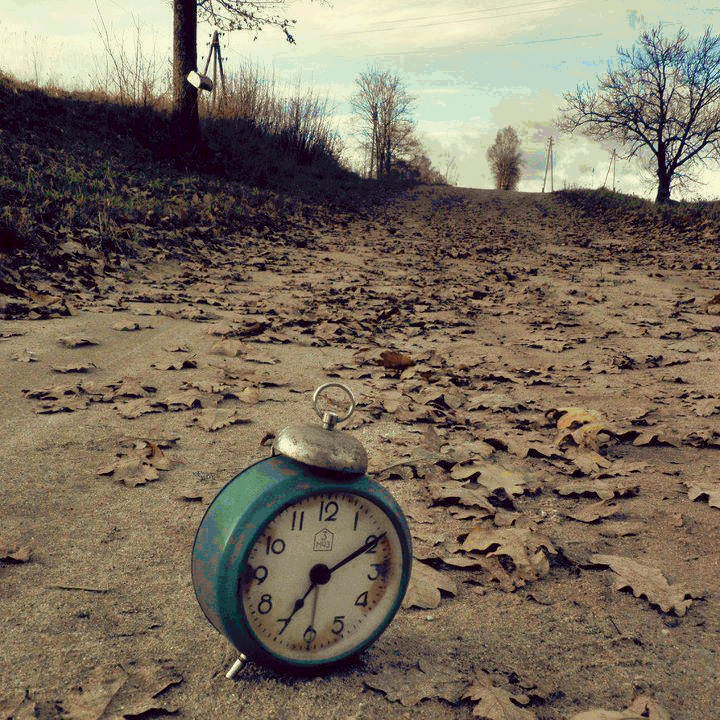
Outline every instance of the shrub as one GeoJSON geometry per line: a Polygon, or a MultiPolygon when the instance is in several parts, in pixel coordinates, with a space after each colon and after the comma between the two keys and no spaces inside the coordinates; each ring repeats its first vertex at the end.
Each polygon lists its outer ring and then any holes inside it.
{"type": "Polygon", "coordinates": [[[498,132],[494,144],[487,150],[487,156],[491,172],[495,182],[496,189],[503,190],[515,190],[521,178],[524,162],[521,155],[519,139],[517,133],[512,126],[509,126],[498,132]]]}

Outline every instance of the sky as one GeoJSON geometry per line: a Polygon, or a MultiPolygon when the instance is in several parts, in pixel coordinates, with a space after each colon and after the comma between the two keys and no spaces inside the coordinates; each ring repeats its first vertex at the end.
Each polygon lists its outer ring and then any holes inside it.
{"type": "MultiPolygon", "coordinates": [[[[493,188],[485,153],[500,129],[511,125],[517,130],[526,163],[519,191],[550,190],[550,175],[546,175],[548,139],[553,136],[553,188],[614,186],[610,150],[580,136],[559,134],[553,123],[563,103],[562,95],[587,82],[594,85],[617,54],[618,46],[630,48],[643,30],[661,21],[671,35],[682,25],[695,38],[709,25],[720,34],[720,4],[707,0],[509,0],[335,0],[331,2],[296,0],[284,4],[285,15],[297,21],[292,31],[297,43],[289,44],[280,30],[267,26],[255,40],[247,31],[225,34],[221,40],[226,73],[252,61],[292,90],[299,83],[331,101],[335,126],[345,142],[348,162],[358,164],[357,135],[350,103],[357,75],[374,64],[399,76],[416,99],[414,113],[418,136],[436,168],[445,173],[449,168],[458,186],[493,188]]],[[[171,0],[4,0],[0,8],[0,69],[21,79],[56,84],[66,88],[88,87],[101,75],[107,58],[99,30],[104,23],[115,43],[124,43],[133,53],[139,36],[144,55],[152,57],[159,74],[169,69],[171,60],[172,8],[171,0]]],[[[635,163],[618,159],[614,166],[615,190],[655,198],[655,184],[635,163]]],[[[720,199],[720,165],[714,165],[700,177],[706,184],[694,186],[685,194],[674,190],[675,199],[720,199]]],[[[203,68],[213,27],[202,23],[198,29],[198,66],[203,68]]]]}

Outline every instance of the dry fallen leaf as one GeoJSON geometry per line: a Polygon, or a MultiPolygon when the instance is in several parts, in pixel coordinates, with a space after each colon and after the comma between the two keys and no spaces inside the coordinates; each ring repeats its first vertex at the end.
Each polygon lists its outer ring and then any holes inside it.
{"type": "Polygon", "coordinates": [[[163,403],[149,398],[139,398],[125,403],[122,403],[116,406],[119,415],[124,418],[129,419],[134,419],[142,415],[163,412],[167,410],[167,406],[163,403]]]}
{"type": "Polygon", "coordinates": [[[69,691],[64,700],[63,704],[68,713],[76,720],[98,720],[103,717],[108,706],[127,679],[128,675],[118,664],[111,666],[99,666],[93,669],[81,685],[69,691]]]}
{"type": "Polygon", "coordinates": [[[571,720],[672,720],[669,712],[665,709],[649,696],[638,696],[625,711],[614,711],[599,709],[588,710],[572,716],[571,720]]]}
{"type": "Polygon", "coordinates": [[[403,608],[417,607],[427,609],[432,609],[438,607],[441,601],[441,591],[454,596],[457,592],[457,585],[447,574],[439,572],[421,562],[414,560],[411,577],[407,592],[403,601],[403,608]]]}
{"type": "Polygon", "coordinates": [[[167,668],[157,663],[147,663],[135,667],[131,666],[126,667],[116,664],[101,665],[94,668],[79,686],[69,691],[62,701],[62,705],[73,720],[120,720],[145,716],[151,713],[153,717],[177,712],[177,708],[166,699],[159,697],[165,690],[182,682],[183,678],[171,668],[167,668]]]}
{"type": "Polygon", "coordinates": [[[40,414],[48,414],[62,412],[70,412],[88,407],[91,402],[100,398],[89,392],[79,383],[74,385],[62,385],[23,391],[27,398],[41,400],[41,407],[34,412],[40,414]]]}
{"type": "Polygon", "coordinates": [[[647,716],[645,718],[631,710],[619,711],[614,711],[599,709],[584,711],[572,716],[569,720],[647,720],[647,716]]]}
{"type": "Polygon", "coordinates": [[[593,480],[590,479],[565,483],[558,485],[554,491],[563,496],[578,495],[594,495],[603,500],[607,500],[617,497],[625,497],[635,495],[639,490],[639,485],[626,482],[622,482],[618,480],[611,482],[600,480],[593,480]]]}
{"type": "Polygon", "coordinates": [[[597,472],[601,469],[609,469],[612,465],[612,461],[594,451],[580,447],[574,447],[570,446],[565,452],[565,456],[572,461],[583,474],[588,475],[597,472]]]}
{"type": "Polygon", "coordinates": [[[593,523],[600,519],[609,517],[619,511],[616,505],[610,505],[604,500],[601,501],[564,513],[566,517],[585,523],[593,523]]]}
{"type": "Polygon", "coordinates": [[[680,617],[684,616],[692,601],[690,591],[680,588],[676,585],[669,585],[666,579],[659,569],[641,564],[630,558],[614,555],[592,554],[591,561],[596,564],[609,566],[617,576],[613,586],[617,590],[630,588],[634,596],[638,598],[644,595],[650,604],[658,606],[664,612],[673,612],[680,617]]]}
{"type": "Polygon", "coordinates": [[[709,417],[715,415],[720,414],[720,398],[706,398],[696,402],[693,409],[695,414],[701,417],[709,417]]]}
{"type": "Polygon", "coordinates": [[[714,482],[708,480],[695,483],[689,485],[688,496],[691,501],[707,499],[709,506],[720,509],[720,482],[714,482]]]}
{"type": "Polygon", "coordinates": [[[476,703],[472,715],[483,720],[538,720],[536,715],[533,711],[521,707],[529,704],[530,700],[527,695],[511,693],[494,686],[488,674],[480,669],[472,682],[465,691],[462,697],[470,699],[476,703]]]}
{"type": "Polygon", "coordinates": [[[25,348],[22,352],[11,355],[11,359],[15,361],[22,362],[26,363],[37,362],[38,359],[34,351],[31,351],[25,348]]]}
{"type": "Polygon", "coordinates": [[[481,514],[479,517],[494,515],[495,511],[487,496],[487,491],[482,488],[474,488],[465,486],[458,482],[446,483],[436,482],[428,485],[431,496],[435,502],[445,504],[449,502],[471,508],[476,508],[481,514]]]}
{"type": "Polygon", "coordinates": [[[198,414],[193,417],[192,422],[197,424],[207,431],[212,432],[234,424],[247,424],[252,422],[250,419],[241,417],[238,409],[216,408],[205,408],[198,414]]]}
{"type": "Polygon", "coordinates": [[[414,365],[415,361],[410,356],[395,350],[385,350],[380,353],[380,364],[386,369],[403,370],[414,365]]]}
{"type": "Polygon", "coordinates": [[[635,446],[669,446],[677,448],[681,446],[681,440],[668,432],[663,432],[662,430],[656,429],[657,430],[643,432],[639,433],[632,443],[635,446]]]}
{"type": "Polygon", "coordinates": [[[138,331],[144,329],[152,329],[152,325],[141,325],[139,322],[125,321],[123,322],[119,322],[112,325],[112,329],[120,331],[129,332],[138,331]]]}
{"type": "Polygon", "coordinates": [[[209,397],[199,390],[192,388],[183,390],[170,394],[164,399],[164,403],[167,407],[169,411],[182,411],[190,409],[200,408],[208,404],[212,400],[212,396],[209,397]]]}
{"type": "Polygon", "coordinates": [[[582,447],[597,452],[602,444],[614,437],[614,431],[610,428],[602,414],[598,411],[575,407],[565,407],[547,411],[546,416],[556,422],[559,432],[555,440],[556,445],[564,446],[568,445],[582,447]]]}
{"type": "Polygon", "coordinates": [[[241,358],[246,361],[260,364],[273,365],[277,364],[281,361],[278,358],[267,353],[256,351],[252,351],[245,353],[241,358]]]}
{"type": "Polygon", "coordinates": [[[170,459],[163,451],[159,444],[148,440],[137,440],[133,449],[128,453],[121,453],[113,463],[98,470],[98,475],[112,475],[114,479],[127,486],[134,487],[159,479],[159,471],[168,471],[180,462],[170,459]]]}
{"type": "Polygon", "coordinates": [[[245,347],[243,343],[237,340],[227,339],[222,339],[213,345],[210,352],[219,355],[226,357],[236,357],[241,355],[245,352],[245,347]]]}
{"type": "Polygon", "coordinates": [[[98,345],[97,342],[81,336],[66,336],[58,339],[58,343],[64,347],[69,348],[74,348],[98,345]]]}
{"type": "Polygon", "coordinates": [[[463,689],[467,683],[466,679],[456,671],[444,664],[431,664],[421,660],[418,667],[409,668],[389,667],[374,675],[367,675],[363,677],[363,682],[367,687],[383,692],[389,701],[393,702],[398,701],[405,707],[411,707],[425,699],[436,698],[441,698],[451,703],[456,703],[462,698],[463,689]]]}
{"type": "Polygon", "coordinates": [[[517,587],[521,587],[528,581],[533,581],[548,574],[550,569],[549,562],[545,553],[556,554],[556,550],[547,536],[527,528],[509,527],[495,529],[478,526],[470,531],[460,547],[465,552],[478,551],[489,556],[504,556],[510,559],[514,565],[513,572],[514,582],[517,587]]]}
{"type": "Polygon", "coordinates": [[[552,409],[546,412],[546,416],[555,421],[558,429],[576,429],[585,424],[603,422],[605,417],[598,411],[575,407],[564,407],[562,408],[552,409]]]}
{"type": "MultiPolygon", "coordinates": [[[[142,398],[155,393],[157,389],[148,383],[136,378],[129,377],[125,377],[118,381],[114,382],[97,389],[98,393],[102,394],[102,398],[103,402],[111,402],[120,398],[142,398]]],[[[83,387],[87,387],[87,382],[83,387]]]]}
{"type": "Polygon", "coordinates": [[[11,564],[21,564],[29,561],[32,554],[32,548],[28,545],[20,545],[8,542],[0,538],[0,562],[11,564]]]}
{"type": "Polygon", "coordinates": [[[193,357],[189,358],[177,360],[163,361],[151,364],[151,367],[161,370],[178,370],[193,369],[197,368],[197,360],[193,357]]]}
{"type": "Polygon", "coordinates": [[[508,469],[498,464],[487,462],[482,467],[477,482],[492,492],[503,490],[509,497],[522,495],[527,491],[534,491],[537,484],[529,475],[520,471],[508,469]]]}
{"type": "Polygon", "coordinates": [[[54,372],[66,374],[73,373],[87,373],[97,367],[92,363],[80,363],[78,364],[73,364],[58,366],[53,365],[51,368],[54,372]]]}

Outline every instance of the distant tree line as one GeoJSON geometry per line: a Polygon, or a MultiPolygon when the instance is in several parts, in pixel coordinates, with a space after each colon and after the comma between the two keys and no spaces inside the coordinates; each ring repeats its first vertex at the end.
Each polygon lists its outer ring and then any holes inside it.
{"type": "Polygon", "coordinates": [[[365,158],[364,174],[369,177],[381,179],[394,177],[421,182],[439,184],[448,184],[448,178],[433,166],[416,135],[416,124],[412,117],[416,98],[409,94],[406,84],[399,76],[387,70],[372,65],[355,78],[356,91],[352,97],[351,102],[361,140],[360,145],[365,158]]]}

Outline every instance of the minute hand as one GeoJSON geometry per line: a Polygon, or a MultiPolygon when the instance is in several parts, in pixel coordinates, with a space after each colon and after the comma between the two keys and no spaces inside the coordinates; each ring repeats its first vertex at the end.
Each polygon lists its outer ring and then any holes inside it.
{"type": "Polygon", "coordinates": [[[343,566],[362,554],[373,548],[388,534],[384,531],[382,534],[370,540],[328,570],[331,574],[343,566]]]}

